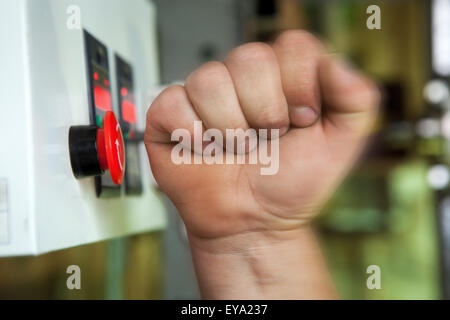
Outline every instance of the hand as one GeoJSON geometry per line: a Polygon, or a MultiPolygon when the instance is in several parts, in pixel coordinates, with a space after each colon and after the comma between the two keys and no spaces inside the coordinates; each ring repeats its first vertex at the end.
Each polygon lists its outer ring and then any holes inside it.
{"type": "Polygon", "coordinates": [[[302,31],[287,31],[280,36],[272,46],[260,43],[245,44],[233,50],[223,62],[210,62],[195,70],[188,78],[184,86],[172,86],[161,93],[148,110],[145,141],[153,173],[160,186],[178,208],[187,229],[200,288],[203,296],[212,299],[336,298],[336,294],[318,245],[307,223],[320,212],[322,206],[355,161],[376,116],[379,94],[373,83],[335,58],[325,54],[322,44],[310,34],[302,31]],[[279,144],[279,171],[274,175],[261,175],[260,165],[244,164],[176,164],[171,161],[172,148],[171,133],[177,129],[186,129],[195,140],[194,123],[201,120],[204,127],[217,129],[225,134],[225,129],[280,129],[279,144]]]}
{"type": "Polygon", "coordinates": [[[286,231],[296,229],[306,224],[319,212],[321,207],[354,162],[375,117],[379,100],[378,91],[372,82],[333,57],[325,54],[322,44],[310,34],[303,31],[286,31],[271,46],[261,43],[251,43],[243,45],[231,51],[224,62],[209,62],[195,70],[186,80],[185,86],[172,86],[163,91],[153,103],[147,114],[147,127],[145,141],[153,173],[162,190],[167,194],[177,207],[186,225],[190,237],[201,239],[215,239],[253,232],[286,231]],[[206,128],[217,128],[223,132],[227,129],[270,128],[280,128],[279,151],[279,172],[274,175],[261,175],[259,165],[225,164],[218,165],[198,164],[175,165],[171,160],[171,133],[178,128],[186,128],[194,137],[194,120],[201,120],[206,128]]]}

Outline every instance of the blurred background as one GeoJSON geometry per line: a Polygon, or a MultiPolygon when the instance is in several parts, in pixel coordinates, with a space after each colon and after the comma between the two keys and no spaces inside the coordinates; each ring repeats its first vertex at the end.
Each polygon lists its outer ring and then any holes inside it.
{"type": "MultiPolygon", "coordinates": [[[[160,66],[162,83],[168,83],[185,78],[194,68],[209,60],[220,60],[234,47],[248,41],[271,41],[283,30],[297,28],[309,30],[325,41],[330,51],[340,54],[376,80],[383,92],[382,112],[372,139],[363,158],[326,207],[317,227],[332,274],[341,297],[347,299],[450,299],[450,200],[449,196],[450,132],[450,0],[330,1],[270,0],[156,0],[158,23],[160,66]],[[381,29],[370,30],[366,27],[367,7],[374,4],[381,8],[381,29]],[[366,268],[377,264],[381,269],[381,290],[368,290],[366,268]]],[[[0,258],[0,298],[63,299],[198,299],[199,295],[183,224],[168,200],[169,214],[169,227],[163,231],[88,245],[56,252],[37,257],[0,258]],[[82,271],[82,289],[70,291],[65,287],[67,265],[79,265],[82,271]]]]}

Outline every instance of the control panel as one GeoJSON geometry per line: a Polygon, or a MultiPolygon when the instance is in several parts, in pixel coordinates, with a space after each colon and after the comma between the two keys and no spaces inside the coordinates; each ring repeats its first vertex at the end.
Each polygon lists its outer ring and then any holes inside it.
{"type": "Polygon", "coordinates": [[[132,66],[116,54],[115,56],[115,62],[117,73],[119,110],[121,122],[121,125],[124,131],[124,136],[127,150],[126,157],[126,161],[127,165],[125,171],[125,179],[124,181],[126,194],[131,195],[138,195],[142,193],[142,187],[139,158],[140,152],[139,146],[143,139],[143,134],[138,130],[137,125],[135,95],[133,81],[133,73],[132,66]]]}
{"type": "MultiPolygon", "coordinates": [[[[84,37],[86,53],[87,79],[89,96],[90,112],[90,118],[92,124],[102,128],[105,115],[113,109],[112,99],[110,73],[110,68],[108,56],[108,50],[105,45],[96,39],[88,32],[84,30],[84,37]]],[[[95,179],[96,195],[104,197],[115,197],[120,196],[120,184],[116,184],[110,175],[97,175],[95,179]]]]}
{"type": "Polygon", "coordinates": [[[146,111],[148,107],[147,92],[158,85],[158,72],[155,10],[151,2],[144,0],[123,1],[119,0],[39,0],[0,1],[0,39],[9,45],[2,48],[0,87],[1,100],[0,118],[0,256],[33,255],[116,237],[165,228],[166,223],[165,208],[152,177],[143,141],[146,111]]]}

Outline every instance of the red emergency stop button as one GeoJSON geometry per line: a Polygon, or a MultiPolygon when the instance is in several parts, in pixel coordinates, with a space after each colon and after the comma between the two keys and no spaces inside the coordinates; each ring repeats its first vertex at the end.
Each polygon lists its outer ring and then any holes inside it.
{"type": "Polygon", "coordinates": [[[111,177],[114,183],[121,184],[123,180],[125,168],[125,155],[124,142],[120,126],[113,112],[109,111],[105,115],[103,123],[103,128],[98,129],[97,134],[97,144],[100,163],[103,170],[109,169],[111,177]]]}
{"type": "Polygon", "coordinates": [[[120,126],[113,112],[108,110],[105,115],[103,122],[103,127],[99,129],[96,125],[78,126],[72,126],[69,131],[69,141],[70,157],[73,173],[76,178],[80,178],[100,175],[109,169],[112,180],[115,184],[121,184],[123,180],[125,168],[125,151],[124,142],[120,126]]]}

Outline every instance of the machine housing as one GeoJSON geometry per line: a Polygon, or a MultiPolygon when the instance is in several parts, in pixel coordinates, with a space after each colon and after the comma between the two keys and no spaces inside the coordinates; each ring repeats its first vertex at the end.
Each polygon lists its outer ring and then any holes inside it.
{"type": "Polygon", "coordinates": [[[145,127],[145,115],[148,104],[145,91],[158,83],[158,72],[155,10],[151,2],[143,0],[76,0],[16,0],[0,2],[0,38],[3,42],[0,64],[0,182],[0,256],[34,255],[111,238],[164,228],[166,222],[165,209],[152,178],[144,145],[140,142],[130,149],[139,164],[140,192],[126,193],[123,184],[116,195],[109,197],[97,196],[94,178],[77,180],[73,175],[69,158],[68,133],[71,126],[92,124],[90,89],[84,33],[88,32],[107,47],[112,105],[113,111],[120,117],[116,56],[120,57],[132,67],[134,101],[136,108],[136,122],[133,129],[142,133],[145,127]]]}

